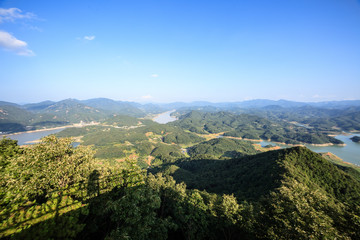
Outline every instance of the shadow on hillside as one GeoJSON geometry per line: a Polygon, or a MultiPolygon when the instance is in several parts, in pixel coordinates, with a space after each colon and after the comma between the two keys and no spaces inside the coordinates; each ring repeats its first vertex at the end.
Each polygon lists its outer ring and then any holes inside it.
{"type": "Polygon", "coordinates": [[[257,200],[262,196],[267,194],[272,190],[280,186],[281,173],[284,171],[274,160],[273,153],[268,152],[250,156],[246,156],[241,158],[225,160],[207,159],[184,161],[184,160],[164,165],[160,168],[151,169],[150,171],[153,173],[161,172],[172,176],[178,183],[184,182],[189,189],[193,189],[206,190],[207,192],[221,194],[234,194],[238,200],[257,200]]]}
{"type": "MultiPolygon", "coordinates": [[[[166,239],[244,239],[245,233],[237,226],[230,224],[223,219],[215,216],[209,211],[201,207],[209,204],[207,197],[200,197],[196,192],[192,195],[191,193],[184,197],[183,193],[174,187],[162,187],[160,191],[156,191],[147,184],[140,185],[128,188],[124,185],[115,186],[111,191],[105,192],[101,192],[101,181],[99,181],[98,175],[95,171],[87,184],[86,192],[92,196],[79,203],[81,204],[71,209],[63,214],[61,204],[58,204],[49,218],[45,218],[40,222],[24,228],[19,232],[11,235],[11,239],[77,239],[82,240],[103,239],[118,227],[128,229],[130,236],[143,230],[143,220],[151,217],[148,223],[151,229],[147,239],[164,239],[164,234],[168,234],[166,239]],[[129,201],[132,199],[130,195],[136,196],[138,190],[141,194],[144,189],[152,194],[156,194],[161,200],[161,204],[149,212],[147,207],[152,198],[146,195],[141,195],[144,199],[137,202],[127,202],[131,207],[122,219],[118,217],[124,214],[113,209],[109,210],[109,206],[116,201],[129,197],[129,201]],[[132,214],[140,212],[143,215],[136,221],[128,221],[127,217],[132,217],[132,214]]],[[[64,193],[58,194],[58,202],[62,202],[64,198],[64,193]]]]}
{"type": "Polygon", "coordinates": [[[112,186],[111,182],[117,179],[112,176],[101,179],[99,172],[95,170],[90,175],[88,181],[72,185],[64,189],[46,193],[37,200],[25,202],[13,202],[6,204],[0,214],[1,225],[0,232],[0,238],[5,238],[26,239],[50,239],[48,238],[60,239],[68,237],[74,237],[83,227],[82,218],[86,217],[88,209],[87,205],[95,198],[100,196],[102,192],[108,191],[112,186]]]}

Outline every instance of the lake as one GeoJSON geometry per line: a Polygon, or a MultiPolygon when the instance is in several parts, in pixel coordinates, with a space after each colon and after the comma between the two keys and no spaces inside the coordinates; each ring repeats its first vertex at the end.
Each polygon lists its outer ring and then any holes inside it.
{"type": "Polygon", "coordinates": [[[35,132],[28,132],[13,134],[5,135],[8,137],[14,140],[16,140],[18,141],[18,145],[23,145],[30,144],[34,143],[31,141],[35,141],[40,139],[51,134],[54,134],[59,132],[65,129],[66,127],[62,128],[47,130],[35,132]]]}
{"type": "MultiPolygon", "coordinates": [[[[61,128],[46,130],[35,132],[28,132],[13,134],[5,135],[13,140],[17,140],[19,145],[33,144],[35,142],[33,142],[51,134],[54,134],[59,132],[65,129],[67,127],[62,127],[64,128],[61,128]]],[[[153,119],[156,122],[163,124],[177,120],[175,117],[170,116],[171,113],[175,112],[175,110],[171,110],[173,111],[168,111],[158,115],[158,116],[153,119]]]]}
{"type": "MultiPolygon", "coordinates": [[[[347,146],[332,146],[320,147],[309,145],[304,145],[315,152],[331,152],[345,161],[355,164],[360,166],[360,143],[355,143],[350,140],[351,137],[356,136],[360,136],[360,134],[353,134],[349,135],[339,135],[334,137],[344,142],[347,146]]],[[[7,135],[10,139],[18,140],[18,145],[22,145],[31,144],[35,141],[40,139],[48,135],[57,133],[61,131],[67,127],[62,128],[47,130],[36,132],[27,132],[16,134],[7,135]]],[[[173,111],[168,111],[159,115],[153,119],[156,122],[163,124],[177,120],[175,117],[169,115],[176,110],[171,110],[173,111]]],[[[279,146],[283,148],[286,147],[292,147],[288,145],[283,145],[267,141],[260,141],[261,146],[265,146],[269,144],[279,146]]]]}
{"type": "MultiPolygon", "coordinates": [[[[315,152],[330,152],[341,158],[344,161],[352,163],[357,165],[360,166],[360,143],[356,143],[352,142],[350,138],[354,136],[360,136],[360,134],[353,134],[349,135],[339,135],[334,137],[344,142],[347,146],[329,146],[321,147],[309,145],[304,145],[311,150],[315,152]]],[[[288,145],[283,145],[267,141],[262,141],[260,142],[261,146],[265,146],[269,144],[274,145],[276,145],[284,148],[285,147],[292,147],[288,145]]]]}
{"type": "Polygon", "coordinates": [[[177,110],[171,110],[173,111],[168,111],[158,115],[157,117],[153,118],[153,122],[154,121],[161,124],[165,124],[169,122],[175,121],[178,119],[175,117],[173,117],[169,115],[177,110]]]}

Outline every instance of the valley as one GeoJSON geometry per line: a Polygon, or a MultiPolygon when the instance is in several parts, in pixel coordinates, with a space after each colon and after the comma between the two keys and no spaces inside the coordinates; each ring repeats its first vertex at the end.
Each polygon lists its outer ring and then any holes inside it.
{"type": "MultiPolygon", "coordinates": [[[[185,235],[192,239],[281,239],[283,235],[288,239],[334,237],[341,239],[356,239],[358,235],[356,219],[359,215],[360,189],[359,144],[349,139],[358,135],[334,135],[350,130],[349,125],[337,122],[336,129],[329,130],[322,125],[304,125],[298,114],[295,124],[293,114],[286,116],[284,110],[293,113],[296,108],[269,110],[269,107],[251,108],[200,106],[174,108],[171,104],[152,107],[146,111],[140,106],[130,114],[125,114],[116,107],[100,104],[111,100],[89,101],[96,109],[73,100],[66,104],[61,103],[59,109],[53,106],[45,108],[47,113],[67,120],[71,125],[11,134],[0,141],[0,156],[2,173],[0,203],[4,210],[0,214],[1,219],[0,236],[24,239],[44,234],[52,237],[67,236],[73,239],[102,239],[119,231],[134,235],[140,233],[148,238],[159,239],[177,239],[173,236],[185,235]],[[63,225],[67,232],[59,232],[54,223],[63,225]],[[76,113],[80,109],[92,110],[81,115],[76,113]],[[139,230],[139,226],[147,226],[151,232],[139,230]],[[96,230],[111,225],[107,232],[96,230]],[[44,229],[53,229],[50,235],[44,229]],[[28,135],[37,139],[29,139],[28,135]]],[[[3,129],[10,124],[21,124],[20,120],[14,117],[3,107],[7,114],[2,120],[3,129]]],[[[321,109],[326,112],[337,111],[336,119],[342,118],[341,113],[347,114],[350,110],[342,105],[340,109],[321,109]]],[[[359,131],[357,125],[358,119],[354,118],[351,131],[359,131]]],[[[22,109],[22,113],[34,116],[38,113],[22,109]]],[[[317,117],[309,113],[303,118],[317,117]]],[[[297,110],[305,115],[302,108],[297,110]]]]}
{"type": "Polygon", "coordinates": [[[360,240],[360,1],[249,1],[97,1],[0,1],[0,239],[9,240],[119,240],[360,240]]]}

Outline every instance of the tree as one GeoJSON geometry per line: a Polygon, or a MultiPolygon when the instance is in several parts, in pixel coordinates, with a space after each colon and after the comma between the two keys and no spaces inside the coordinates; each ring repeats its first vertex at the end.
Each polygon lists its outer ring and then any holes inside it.
{"type": "Polygon", "coordinates": [[[6,183],[7,197],[12,200],[27,199],[46,199],[48,193],[52,190],[56,190],[67,187],[69,185],[86,181],[93,169],[94,152],[88,147],[81,146],[74,148],[72,145],[72,139],[68,138],[59,139],[54,136],[49,136],[42,139],[40,143],[23,149],[23,153],[13,157],[6,167],[4,175],[4,182],[6,183]]]}
{"type": "Polygon", "coordinates": [[[326,195],[322,189],[312,190],[304,184],[300,183],[295,180],[288,180],[278,189],[271,193],[270,199],[264,200],[263,211],[261,211],[262,217],[259,223],[259,232],[263,231],[265,238],[270,239],[352,239],[344,232],[340,233],[335,227],[336,224],[330,216],[336,216],[340,218],[343,214],[344,205],[340,203],[336,203],[332,198],[326,195]]]}
{"type": "Polygon", "coordinates": [[[22,152],[21,148],[17,145],[17,140],[14,140],[7,138],[4,137],[0,142],[0,172],[1,172],[5,169],[9,162],[9,159],[22,152]]]}

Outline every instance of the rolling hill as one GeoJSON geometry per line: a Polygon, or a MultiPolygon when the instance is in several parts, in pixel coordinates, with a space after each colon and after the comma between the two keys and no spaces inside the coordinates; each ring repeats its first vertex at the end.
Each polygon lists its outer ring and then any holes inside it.
{"type": "Polygon", "coordinates": [[[316,131],[316,129],[312,129],[301,127],[281,121],[272,121],[255,115],[243,114],[235,114],[227,112],[206,112],[192,111],[181,116],[179,120],[168,124],[178,126],[189,131],[201,134],[218,133],[224,132],[223,136],[257,140],[260,139],[289,144],[298,144],[302,143],[315,144],[341,144],[341,141],[316,131]]]}
{"type": "Polygon", "coordinates": [[[357,239],[359,235],[358,228],[360,223],[355,220],[360,213],[360,183],[354,175],[359,173],[355,171],[347,173],[341,170],[342,167],[323,159],[319,154],[315,153],[304,147],[295,147],[293,148],[277,150],[230,160],[205,159],[203,160],[181,161],[163,166],[152,171],[159,171],[174,177],[177,182],[184,182],[189,188],[203,190],[207,192],[219,194],[234,194],[237,199],[253,203],[256,207],[253,222],[257,222],[253,236],[270,239],[302,239],[313,238],[317,239],[322,236],[333,237],[340,239],[357,239]]]}

